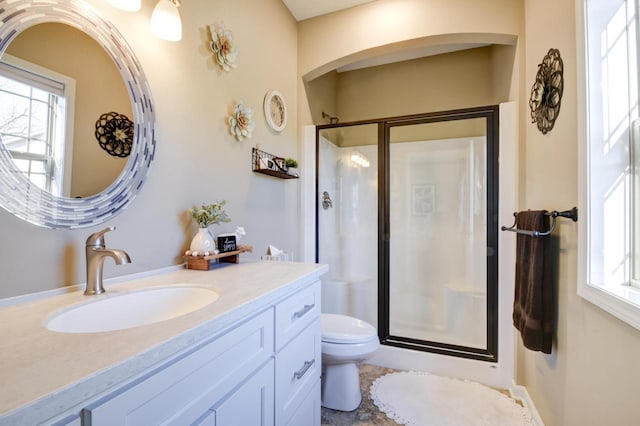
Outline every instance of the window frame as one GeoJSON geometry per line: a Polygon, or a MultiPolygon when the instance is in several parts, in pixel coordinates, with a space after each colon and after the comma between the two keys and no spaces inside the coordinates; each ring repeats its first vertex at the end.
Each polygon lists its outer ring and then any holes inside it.
{"type": "MultiPolygon", "coordinates": [[[[590,137],[589,98],[587,40],[587,9],[585,5],[588,0],[576,0],[576,44],[578,91],[577,90],[578,116],[578,173],[579,207],[581,218],[578,224],[578,273],[577,294],[581,297],[635,328],[640,330],[640,289],[630,285],[616,284],[600,285],[592,283],[590,276],[592,243],[590,234],[592,215],[590,210],[591,200],[591,184],[592,180],[590,151],[589,147],[590,137]]],[[[630,238],[630,247],[633,246],[633,238],[630,238]]],[[[632,266],[634,261],[629,261],[632,266]]],[[[635,202],[639,201],[636,196],[635,202]]]]}
{"type": "MultiPolygon", "coordinates": [[[[73,155],[74,131],[75,103],[75,97],[76,83],[75,79],[47,68],[14,56],[5,52],[0,60],[14,68],[14,72],[25,72],[40,77],[44,80],[50,80],[58,84],[62,87],[60,95],[54,94],[65,101],[64,114],[64,140],[63,169],[61,191],[57,196],[69,197],[71,186],[71,175],[73,155]]],[[[51,155],[35,155],[26,153],[15,156],[16,158],[39,161],[44,159],[47,176],[46,190],[52,193],[51,184],[51,176],[48,175],[52,172],[53,166],[51,159],[51,155]]],[[[51,133],[51,127],[47,130],[51,133]]],[[[29,179],[28,174],[25,178],[29,179]]]]}

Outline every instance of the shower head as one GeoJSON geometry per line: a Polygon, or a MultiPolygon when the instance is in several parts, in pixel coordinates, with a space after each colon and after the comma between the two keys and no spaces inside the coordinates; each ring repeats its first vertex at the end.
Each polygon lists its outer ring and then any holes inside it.
{"type": "Polygon", "coordinates": [[[329,124],[336,124],[340,121],[339,120],[337,116],[332,116],[328,114],[323,111],[322,114],[322,118],[325,119],[329,119],[329,124]]]}

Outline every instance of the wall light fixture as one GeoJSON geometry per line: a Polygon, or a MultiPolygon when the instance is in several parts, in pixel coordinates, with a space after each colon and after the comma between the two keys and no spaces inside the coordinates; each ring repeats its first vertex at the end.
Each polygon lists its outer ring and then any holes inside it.
{"type": "Polygon", "coordinates": [[[159,0],[152,13],[151,20],[151,29],[154,35],[168,41],[179,41],[182,37],[182,24],[178,8],[180,4],[179,0],[159,0]]]}

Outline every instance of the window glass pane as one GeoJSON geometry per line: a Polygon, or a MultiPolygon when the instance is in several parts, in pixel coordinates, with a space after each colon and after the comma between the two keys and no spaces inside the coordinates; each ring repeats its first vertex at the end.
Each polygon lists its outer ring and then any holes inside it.
{"type": "Polygon", "coordinates": [[[591,177],[589,192],[589,235],[591,248],[588,279],[591,284],[602,285],[616,281],[616,285],[628,283],[630,267],[630,188],[629,126],[637,111],[637,55],[629,52],[636,49],[635,8],[623,0],[606,1],[587,0],[587,53],[589,112],[589,168],[591,177]]]}
{"type": "Polygon", "coordinates": [[[18,159],[14,158],[14,162],[17,167],[20,171],[24,173],[28,173],[29,169],[29,160],[18,159]]]}
{"type": "Polygon", "coordinates": [[[29,180],[41,189],[46,190],[46,176],[43,174],[39,174],[33,175],[33,174],[29,176],[29,180]]]}
{"type": "Polygon", "coordinates": [[[0,133],[13,135],[28,136],[29,112],[29,100],[25,98],[19,97],[13,95],[1,96],[4,94],[0,92],[0,103],[2,106],[0,110],[0,133]]]}
{"type": "Polygon", "coordinates": [[[32,98],[39,101],[47,103],[49,99],[50,93],[48,92],[34,87],[32,91],[32,98]]]}
{"type": "Polygon", "coordinates": [[[31,173],[42,174],[46,173],[46,162],[44,161],[31,161],[31,173]]]}
{"type": "Polygon", "coordinates": [[[31,124],[30,134],[31,138],[41,140],[46,140],[48,137],[48,105],[38,101],[34,101],[31,105],[31,124]]]}
{"type": "Polygon", "coordinates": [[[47,155],[46,154],[47,146],[45,142],[36,140],[31,140],[29,144],[29,152],[35,154],[47,155]]]}
{"type": "Polygon", "coordinates": [[[30,96],[31,87],[25,84],[0,76],[0,90],[5,90],[9,92],[27,97],[30,96]]]}

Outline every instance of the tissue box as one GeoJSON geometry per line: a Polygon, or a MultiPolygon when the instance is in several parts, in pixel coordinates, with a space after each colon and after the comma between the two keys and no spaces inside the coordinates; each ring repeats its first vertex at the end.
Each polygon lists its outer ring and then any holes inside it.
{"type": "Polygon", "coordinates": [[[236,237],[235,235],[219,235],[217,238],[217,247],[220,253],[224,253],[233,251],[237,250],[236,237]]]}

